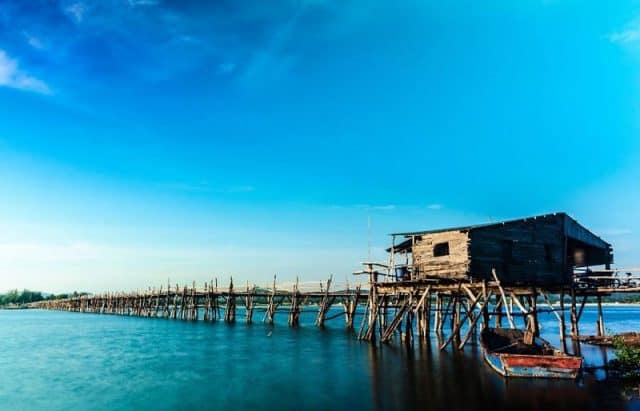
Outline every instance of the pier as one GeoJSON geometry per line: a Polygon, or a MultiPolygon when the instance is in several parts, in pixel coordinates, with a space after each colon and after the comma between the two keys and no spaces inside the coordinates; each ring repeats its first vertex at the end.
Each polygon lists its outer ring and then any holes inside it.
{"type": "Polygon", "coordinates": [[[231,278],[228,285],[220,286],[215,279],[200,287],[170,284],[140,292],[114,292],[34,303],[33,308],[178,320],[235,323],[241,307],[244,322],[250,324],[258,321],[268,324],[284,323],[297,328],[301,312],[314,312],[316,326],[321,327],[328,321],[341,319],[359,340],[387,344],[397,341],[407,344],[429,341],[432,334],[438,335],[439,349],[462,349],[477,337],[477,331],[486,327],[523,329],[529,341],[540,335],[539,313],[551,313],[558,321],[558,334],[561,352],[580,355],[580,341],[586,338],[580,334],[582,314],[587,301],[597,304],[598,316],[595,336],[586,336],[593,340],[606,338],[606,323],[602,307],[603,299],[613,294],[640,293],[640,269],[612,269],[613,257],[612,247],[562,212],[504,222],[446,229],[393,234],[387,262],[363,262],[363,269],[352,273],[363,282],[335,284],[333,276],[322,282],[277,284],[275,275],[271,284],[261,287],[247,283],[238,287],[231,278]],[[396,245],[396,237],[404,239],[396,245]]]}
{"type": "Polygon", "coordinates": [[[232,277],[227,287],[219,287],[217,279],[207,283],[199,289],[194,282],[191,286],[170,285],[151,288],[145,291],[125,292],[111,292],[92,295],[84,295],[66,299],[42,301],[31,305],[35,308],[76,312],[171,319],[176,320],[235,323],[237,320],[238,307],[244,308],[244,322],[250,324],[254,322],[256,314],[262,314],[260,321],[270,324],[275,324],[277,315],[286,314],[288,326],[299,326],[299,318],[303,309],[317,313],[315,324],[322,327],[325,322],[343,316],[347,328],[353,328],[354,319],[358,305],[364,304],[368,294],[362,292],[362,285],[334,284],[332,276],[324,282],[302,284],[298,281],[292,284],[277,284],[275,275],[272,284],[262,288],[247,283],[244,287],[235,287],[232,277]],[[329,310],[333,305],[343,307],[343,311],[338,315],[329,315],[329,310]]]}
{"type": "Polygon", "coordinates": [[[602,308],[602,299],[614,293],[640,293],[640,275],[628,276],[629,270],[610,270],[610,276],[576,276],[573,284],[561,287],[521,287],[503,286],[497,276],[493,281],[469,282],[449,282],[421,280],[411,281],[378,281],[389,276],[388,266],[376,263],[365,263],[365,269],[356,273],[369,275],[368,283],[352,286],[345,283],[335,284],[331,277],[324,282],[276,284],[275,278],[269,287],[248,286],[235,287],[232,279],[226,287],[218,287],[214,281],[198,288],[193,282],[190,286],[169,286],[133,292],[113,292],[32,303],[33,308],[87,313],[208,322],[285,324],[292,327],[298,326],[302,311],[315,313],[315,325],[322,327],[328,321],[341,319],[346,329],[353,331],[359,340],[388,344],[394,341],[410,344],[429,340],[432,333],[440,337],[440,349],[452,348],[461,349],[475,337],[478,330],[487,326],[522,328],[539,335],[538,314],[551,313],[558,319],[558,332],[562,351],[567,352],[567,343],[573,343],[571,352],[579,353],[580,323],[585,305],[591,299],[598,307],[597,337],[605,337],[605,320],[602,308]],[[338,313],[330,308],[340,308],[338,313]],[[241,310],[242,318],[237,315],[241,310]]]}

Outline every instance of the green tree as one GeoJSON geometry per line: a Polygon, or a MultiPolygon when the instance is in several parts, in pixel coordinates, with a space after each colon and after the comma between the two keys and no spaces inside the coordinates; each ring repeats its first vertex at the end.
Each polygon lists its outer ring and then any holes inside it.
{"type": "Polygon", "coordinates": [[[640,377],[640,348],[626,344],[621,336],[615,336],[613,339],[614,350],[616,357],[616,359],[610,361],[610,365],[615,369],[621,372],[624,377],[640,377]]]}

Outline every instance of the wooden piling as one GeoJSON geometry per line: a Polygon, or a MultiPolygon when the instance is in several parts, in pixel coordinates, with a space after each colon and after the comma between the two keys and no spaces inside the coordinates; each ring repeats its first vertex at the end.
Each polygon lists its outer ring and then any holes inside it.
{"type": "Polygon", "coordinates": [[[236,303],[233,286],[233,279],[231,276],[229,288],[226,300],[225,315],[224,321],[227,323],[234,323],[236,316],[236,303]]]}
{"type": "Polygon", "coordinates": [[[598,295],[597,298],[598,319],[597,322],[597,336],[601,337],[605,337],[604,319],[602,307],[602,299],[601,295],[598,295]]]}
{"type": "Polygon", "coordinates": [[[254,306],[253,302],[255,290],[255,286],[253,287],[252,292],[250,292],[249,287],[249,283],[247,282],[246,290],[245,303],[245,307],[246,323],[250,325],[253,321],[253,316],[254,306]]]}

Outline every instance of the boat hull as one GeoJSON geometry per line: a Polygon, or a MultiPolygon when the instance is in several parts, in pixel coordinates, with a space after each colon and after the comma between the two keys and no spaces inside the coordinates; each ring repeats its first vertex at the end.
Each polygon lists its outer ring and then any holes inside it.
{"type": "Polygon", "coordinates": [[[485,350],[484,355],[485,361],[498,373],[506,377],[537,378],[576,379],[582,367],[582,358],[578,357],[562,356],[532,355],[502,354],[497,354],[491,353],[485,350]]]}

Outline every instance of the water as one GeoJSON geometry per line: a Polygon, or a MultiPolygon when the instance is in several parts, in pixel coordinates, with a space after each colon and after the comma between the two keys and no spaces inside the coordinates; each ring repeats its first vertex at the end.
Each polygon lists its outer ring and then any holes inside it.
{"type": "MultiPolygon", "coordinates": [[[[262,324],[187,323],[181,321],[89,314],[29,310],[25,311],[0,311],[0,410],[270,410],[449,409],[479,410],[483,409],[554,410],[640,410],[640,402],[622,400],[618,387],[587,374],[581,381],[504,380],[483,364],[477,345],[470,345],[462,352],[439,352],[435,343],[406,349],[397,343],[380,348],[357,340],[344,330],[342,319],[331,320],[324,330],[313,326],[313,313],[302,314],[302,327],[296,329],[286,326],[286,315],[277,318],[273,327],[262,324]]],[[[640,308],[605,307],[606,327],[613,331],[636,330],[640,328],[640,308]]],[[[557,320],[550,314],[541,318],[543,336],[557,342],[557,320]]],[[[582,332],[594,333],[596,320],[595,309],[587,306],[583,315],[582,332]]],[[[601,349],[583,346],[588,364],[597,364],[603,361],[601,349]]]]}

